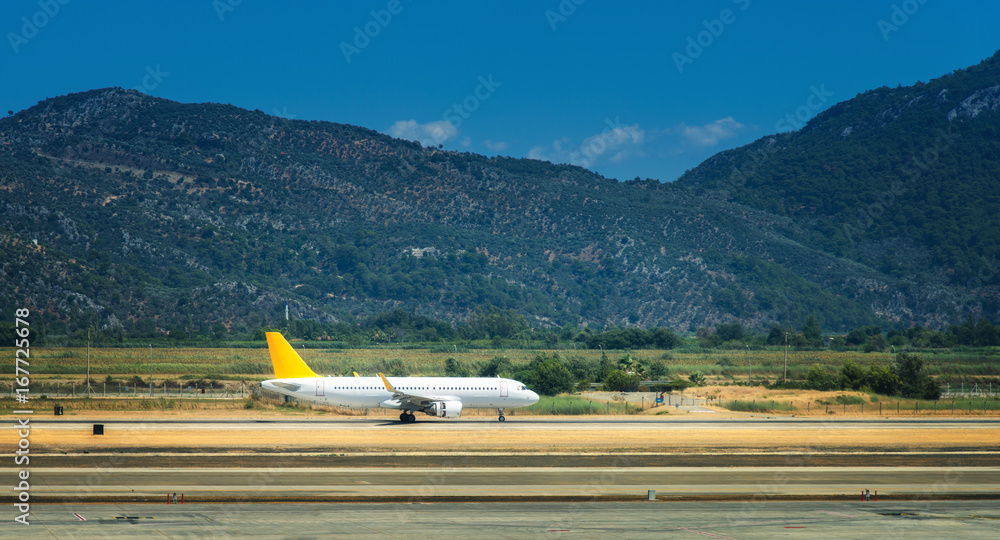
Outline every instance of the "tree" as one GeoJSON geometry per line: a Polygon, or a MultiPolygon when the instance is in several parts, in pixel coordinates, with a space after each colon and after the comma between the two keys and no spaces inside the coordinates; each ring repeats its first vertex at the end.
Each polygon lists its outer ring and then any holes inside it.
{"type": "Polygon", "coordinates": [[[766,341],[767,345],[783,345],[785,342],[785,335],[786,331],[782,328],[778,326],[773,326],[770,330],[766,341]]]}
{"type": "Polygon", "coordinates": [[[821,336],[822,332],[820,324],[817,318],[813,315],[809,315],[806,319],[805,325],[803,329],[803,335],[811,345],[817,346],[821,344],[821,336]]]}
{"type": "Polygon", "coordinates": [[[480,369],[479,376],[482,377],[495,377],[509,375],[513,372],[513,363],[505,356],[498,356],[493,357],[489,362],[480,369]]]}
{"type": "Polygon", "coordinates": [[[594,374],[597,366],[595,361],[578,356],[572,356],[567,359],[566,364],[571,373],[576,380],[581,381],[590,382],[594,380],[594,374]]]}
{"type": "Polygon", "coordinates": [[[607,391],[618,391],[622,392],[637,391],[640,380],[638,376],[633,375],[629,375],[620,370],[612,370],[604,381],[604,389],[607,391]]]}
{"type": "Polygon", "coordinates": [[[897,355],[893,370],[900,382],[900,390],[902,395],[909,398],[920,397],[925,386],[925,378],[928,378],[922,373],[923,367],[923,361],[919,356],[905,352],[901,352],[897,355]]]}
{"type": "Polygon", "coordinates": [[[470,374],[469,368],[461,362],[455,359],[450,357],[446,359],[445,366],[445,372],[446,376],[455,377],[468,377],[470,374]]]}
{"type": "Polygon", "coordinates": [[[671,330],[666,328],[655,328],[650,331],[651,338],[655,347],[662,349],[672,349],[681,342],[681,338],[671,330]]]}
{"type": "Polygon", "coordinates": [[[571,391],[574,383],[573,376],[565,365],[557,358],[553,357],[543,362],[535,369],[534,382],[534,388],[538,393],[546,395],[554,395],[571,391]]]}
{"type": "Polygon", "coordinates": [[[941,396],[941,387],[939,383],[931,377],[925,376],[921,384],[920,393],[920,398],[927,400],[938,400],[941,396]]]}
{"type": "Polygon", "coordinates": [[[827,371],[821,364],[813,364],[810,368],[807,374],[807,380],[809,388],[822,391],[833,390],[838,386],[838,379],[827,371]]]}
{"type": "Polygon", "coordinates": [[[742,340],[745,335],[745,329],[741,323],[732,323],[730,324],[718,324],[716,327],[716,333],[722,342],[742,340]]]}
{"type": "Polygon", "coordinates": [[[895,373],[889,366],[882,364],[874,364],[869,367],[867,378],[867,383],[870,388],[877,393],[885,395],[894,395],[898,393],[899,389],[899,380],[895,373]]]}
{"type": "Polygon", "coordinates": [[[621,356],[617,362],[618,368],[626,373],[631,374],[635,373],[635,367],[637,363],[633,357],[627,353],[621,356]]]}
{"type": "Polygon", "coordinates": [[[466,326],[472,339],[493,338],[511,339],[529,328],[526,318],[513,310],[503,310],[491,305],[486,311],[479,310],[470,317],[466,326]]]}
{"type": "Polygon", "coordinates": [[[595,381],[603,381],[607,379],[607,378],[614,369],[614,367],[610,360],[603,354],[595,374],[595,381]]]}
{"type": "Polygon", "coordinates": [[[863,368],[851,360],[847,360],[841,367],[839,379],[841,389],[849,390],[861,390],[866,382],[867,374],[863,368]]]}
{"type": "Polygon", "coordinates": [[[863,344],[872,336],[881,335],[881,328],[877,326],[868,326],[852,330],[848,333],[845,339],[847,345],[854,346],[863,344]]]}
{"type": "Polygon", "coordinates": [[[222,340],[225,336],[228,330],[224,324],[220,323],[216,323],[212,328],[213,336],[215,340],[222,340]]]}
{"type": "Polygon", "coordinates": [[[881,334],[870,336],[864,344],[862,350],[867,353],[872,352],[877,352],[884,351],[886,347],[885,341],[881,334]]]}
{"type": "Polygon", "coordinates": [[[669,377],[669,368],[663,361],[655,360],[650,362],[647,368],[647,376],[652,380],[667,380],[669,377]]]}
{"type": "Polygon", "coordinates": [[[704,374],[700,371],[696,371],[692,373],[688,377],[692,384],[696,386],[700,386],[705,383],[705,379],[704,374]]]}

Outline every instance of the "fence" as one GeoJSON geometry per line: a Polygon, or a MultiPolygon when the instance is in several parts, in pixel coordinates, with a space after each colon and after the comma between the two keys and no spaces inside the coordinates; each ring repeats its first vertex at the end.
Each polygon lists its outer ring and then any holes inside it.
{"type": "Polygon", "coordinates": [[[808,403],[804,406],[795,407],[788,403],[775,400],[732,401],[721,404],[725,407],[738,412],[814,415],[877,416],[905,416],[924,415],[929,416],[938,415],[942,416],[964,414],[995,414],[1000,412],[1000,399],[993,397],[980,398],[944,399],[935,401],[899,400],[863,403],[808,403]]]}
{"type": "MultiPolygon", "coordinates": [[[[250,385],[242,383],[232,384],[223,384],[219,386],[179,384],[175,387],[167,384],[153,385],[151,394],[149,386],[141,387],[124,383],[93,383],[88,390],[86,384],[74,383],[34,383],[29,387],[32,399],[44,396],[48,398],[80,398],[85,397],[104,398],[140,398],[159,397],[182,398],[204,398],[235,399],[246,397],[250,391],[250,385]]],[[[14,386],[0,383],[0,391],[5,395],[13,395],[15,391],[14,386]]]]}

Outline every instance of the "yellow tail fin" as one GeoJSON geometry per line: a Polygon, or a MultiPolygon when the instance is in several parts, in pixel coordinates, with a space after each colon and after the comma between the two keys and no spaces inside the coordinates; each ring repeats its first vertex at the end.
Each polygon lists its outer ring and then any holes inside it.
{"type": "Polygon", "coordinates": [[[276,379],[296,378],[319,377],[304,362],[287,341],[279,332],[267,332],[266,335],[270,355],[274,369],[276,379]]]}

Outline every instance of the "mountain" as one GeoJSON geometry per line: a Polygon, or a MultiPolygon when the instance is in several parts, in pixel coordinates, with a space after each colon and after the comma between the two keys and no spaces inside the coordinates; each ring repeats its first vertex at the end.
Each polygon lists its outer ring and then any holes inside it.
{"type": "Polygon", "coordinates": [[[941,324],[967,312],[994,318],[1000,311],[1000,151],[1000,57],[999,53],[977,65],[915,86],[871,90],[820,113],[799,131],[766,137],[744,147],[720,153],[683,175],[675,184],[701,196],[742,205],[790,219],[795,225],[791,239],[840,258],[848,258],[892,278],[903,303],[891,318],[941,324]]]}
{"type": "Polygon", "coordinates": [[[938,326],[997,313],[997,148],[997,57],[976,66],[915,87],[874,90],[830,108],[798,132],[779,134],[715,156],[671,185],[652,180],[619,182],[578,167],[439,150],[350,125],[285,119],[221,104],[182,104],[115,87],[53,98],[0,120],[0,239],[3,305],[34,307],[54,334],[89,326],[130,331],[203,329],[222,323],[235,332],[250,330],[283,317],[286,303],[293,317],[328,323],[398,308],[443,320],[463,320],[488,305],[517,310],[538,326],[567,325],[667,326],[683,331],[735,320],[759,328],[773,323],[799,325],[813,313],[828,330],[891,322],[938,326]],[[927,161],[916,178],[907,177],[914,156],[927,161]]]}

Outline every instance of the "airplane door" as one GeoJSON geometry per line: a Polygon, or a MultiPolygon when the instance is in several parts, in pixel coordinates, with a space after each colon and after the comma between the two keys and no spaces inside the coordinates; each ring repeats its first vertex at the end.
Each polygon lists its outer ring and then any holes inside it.
{"type": "Polygon", "coordinates": [[[317,380],[316,383],[316,396],[325,396],[324,380],[317,380]]]}
{"type": "Polygon", "coordinates": [[[507,382],[505,381],[500,381],[500,397],[508,397],[508,393],[507,382]]]}

